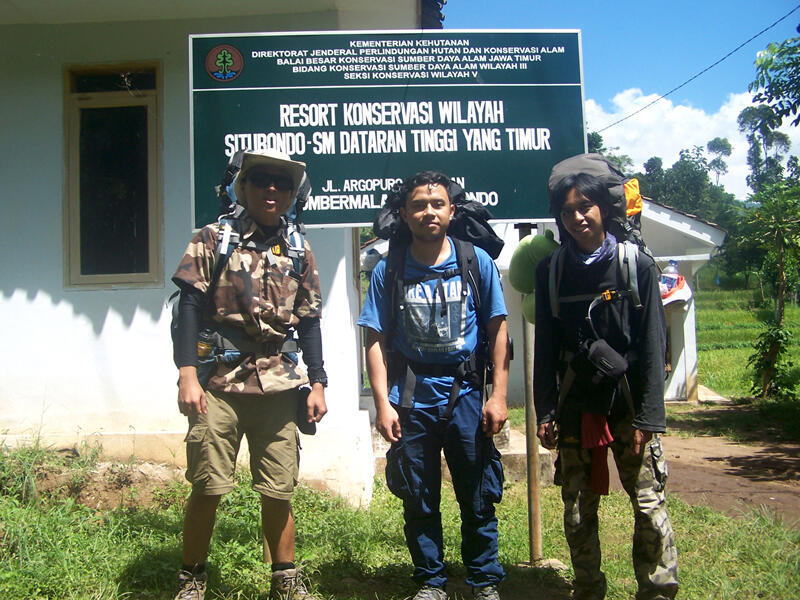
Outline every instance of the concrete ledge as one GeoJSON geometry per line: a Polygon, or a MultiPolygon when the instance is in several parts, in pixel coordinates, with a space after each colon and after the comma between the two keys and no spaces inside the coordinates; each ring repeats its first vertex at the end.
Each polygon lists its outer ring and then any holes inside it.
{"type": "MultiPolygon", "coordinates": [[[[500,449],[506,481],[527,481],[527,461],[526,440],[524,432],[512,429],[510,433],[508,448],[500,449]]],[[[538,451],[538,476],[540,486],[553,485],[555,453],[542,447],[537,441],[536,447],[538,451]]]]}
{"type": "Polygon", "coordinates": [[[7,434],[4,438],[4,444],[11,448],[30,445],[37,443],[46,448],[58,449],[73,448],[80,452],[85,447],[100,447],[102,456],[107,460],[126,461],[132,459],[166,464],[186,468],[186,456],[184,442],[186,431],[178,432],[97,432],[89,434],[41,433],[35,436],[28,434],[7,434]]]}
{"type": "Polygon", "coordinates": [[[698,399],[700,403],[717,404],[730,404],[733,402],[729,399],[704,386],[700,385],[698,387],[698,399]]]}

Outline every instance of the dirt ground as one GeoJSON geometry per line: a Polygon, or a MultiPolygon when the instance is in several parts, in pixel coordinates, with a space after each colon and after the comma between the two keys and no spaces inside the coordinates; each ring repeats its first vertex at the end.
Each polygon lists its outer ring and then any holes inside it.
{"type": "Polygon", "coordinates": [[[160,505],[163,492],[171,481],[184,481],[183,470],[178,467],[144,462],[117,463],[99,462],[90,470],[82,471],[47,470],[38,474],[36,488],[39,495],[60,497],[69,496],[79,503],[98,510],[107,510],[120,507],[135,508],[148,508],[160,505]]]}
{"type": "MultiPolygon", "coordinates": [[[[778,443],[760,444],[746,443],[738,444],[719,437],[702,436],[686,437],[667,435],[662,439],[670,473],[667,490],[692,505],[705,505],[733,516],[739,516],[755,508],[765,507],[780,516],[787,525],[800,529],[800,444],[778,443]]],[[[619,490],[618,478],[614,475],[612,480],[619,490]]]]}

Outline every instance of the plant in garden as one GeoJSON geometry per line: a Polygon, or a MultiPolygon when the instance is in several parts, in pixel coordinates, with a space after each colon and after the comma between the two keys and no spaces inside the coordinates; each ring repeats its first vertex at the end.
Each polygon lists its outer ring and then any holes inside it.
{"type": "Polygon", "coordinates": [[[751,391],[759,395],[763,398],[770,396],[783,399],[796,399],[796,394],[792,388],[792,382],[789,375],[794,363],[787,358],[787,352],[791,339],[791,332],[788,328],[771,323],[758,337],[754,345],[755,352],[749,357],[748,366],[753,368],[755,373],[751,391]]]}
{"type": "Polygon", "coordinates": [[[785,304],[787,285],[787,261],[800,254],[800,186],[790,186],[782,181],[776,184],[768,185],[752,198],[761,204],[752,213],[748,222],[753,226],[754,242],[771,249],[766,258],[774,257],[772,266],[775,271],[775,308],[774,319],[770,322],[766,331],[760,335],[755,345],[755,352],[749,361],[755,368],[754,390],[763,398],[789,393],[785,389],[780,391],[779,385],[791,365],[784,359],[790,334],[784,326],[785,304]]]}

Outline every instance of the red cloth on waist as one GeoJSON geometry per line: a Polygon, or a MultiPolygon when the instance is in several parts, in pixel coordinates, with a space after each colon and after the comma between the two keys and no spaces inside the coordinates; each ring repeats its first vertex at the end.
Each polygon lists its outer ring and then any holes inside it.
{"type": "Polygon", "coordinates": [[[609,495],[609,473],[607,460],[607,451],[610,444],[614,439],[609,429],[606,416],[583,412],[581,424],[581,438],[582,448],[591,450],[591,466],[589,488],[599,495],[609,495]]]}

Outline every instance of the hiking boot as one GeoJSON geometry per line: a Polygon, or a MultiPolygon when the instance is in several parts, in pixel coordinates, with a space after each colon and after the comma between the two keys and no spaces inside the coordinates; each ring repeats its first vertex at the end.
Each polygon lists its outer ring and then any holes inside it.
{"type": "Polygon", "coordinates": [[[412,600],[447,600],[447,595],[446,590],[442,588],[432,586],[424,585],[417,591],[412,600]]]}
{"type": "Polygon", "coordinates": [[[491,583],[490,585],[481,587],[473,587],[472,592],[473,600],[500,600],[500,596],[498,590],[497,585],[491,583]]]}
{"type": "Polygon", "coordinates": [[[178,579],[179,591],[173,600],[204,600],[206,589],[207,574],[204,572],[197,574],[184,570],[180,570],[178,574],[178,579]]]}
{"type": "Polygon", "coordinates": [[[272,572],[269,600],[321,600],[309,593],[303,580],[299,569],[287,569],[272,572]]]}
{"type": "Polygon", "coordinates": [[[573,581],[573,590],[569,600],[604,600],[607,592],[607,585],[605,575],[600,573],[594,582],[588,583],[578,583],[573,581]]]}

